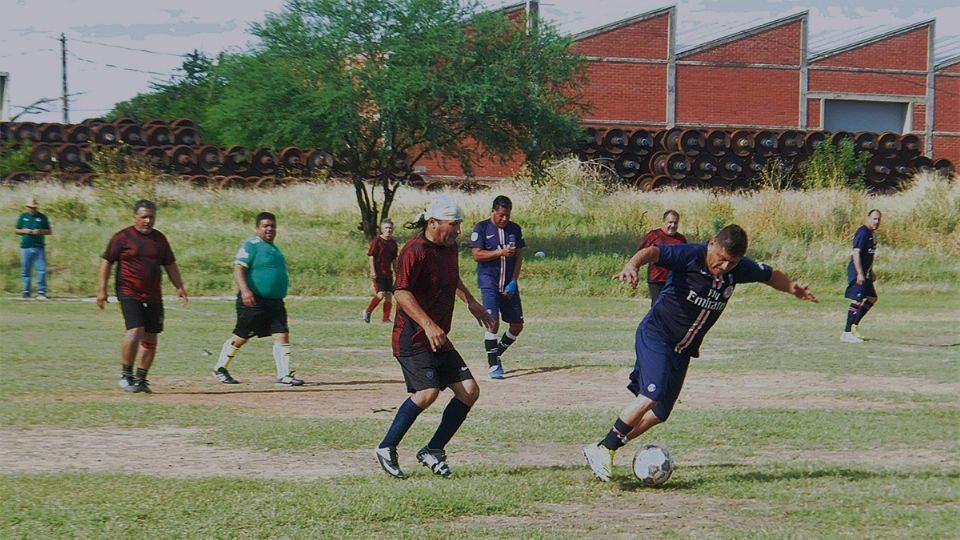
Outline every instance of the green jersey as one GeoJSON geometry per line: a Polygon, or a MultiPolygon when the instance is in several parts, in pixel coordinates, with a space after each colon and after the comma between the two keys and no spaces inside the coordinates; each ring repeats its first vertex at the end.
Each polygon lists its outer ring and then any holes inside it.
{"type": "Polygon", "coordinates": [[[234,263],[245,267],[245,275],[246,283],[255,296],[269,299],[280,300],[286,296],[288,288],[288,274],[285,259],[279,249],[273,244],[254,236],[243,243],[237,253],[234,263]]]}
{"type": "MultiPolygon", "coordinates": [[[[28,212],[24,212],[20,216],[17,222],[16,229],[34,229],[41,230],[50,229],[47,217],[43,213],[32,214],[28,212]]],[[[45,235],[28,235],[20,235],[21,248],[27,248],[44,247],[45,243],[45,235]]]]}

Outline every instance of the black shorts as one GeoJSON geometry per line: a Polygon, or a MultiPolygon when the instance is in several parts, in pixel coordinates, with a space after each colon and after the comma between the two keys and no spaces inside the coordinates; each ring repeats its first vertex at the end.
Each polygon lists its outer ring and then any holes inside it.
{"type": "Polygon", "coordinates": [[[394,285],[392,277],[377,277],[375,280],[375,288],[377,292],[382,293],[390,293],[394,292],[394,285]]]}
{"type": "Polygon", "coordinates": [[[157,334],[163,332],[164,312],[163,303],[151,303],[143,302],[130,298],[120,298],[119,301],[127,330],[135,328],[143,327],[145,332],[157,334]]]}
{"type": "Polygon", "coordinates": [[[252,337],[264,337],[280,333],[288,333],[287,314],[283,300],[273,300],[255,296],[256,305],[252,307],[243,304],[242,299],[238,296],[236,302],[237,322],[232,334],[247,340],[252,337]]]}
{"type": "Polygon", "coordinates": [[[442,390],[451,384],[474,378],[461,356],[454,348],[448,351],[433,352],[427,351],[409,356],[395,357],[401,366],[408,391],[412,393],[425,389],[436,388],[442,390]]]}
{"type": "Polygon", "coordinates": [[[651,306],[655,303],[666,283],[652,282],[648,282],[648,290],[650,297],[651,302],[651,306]]]}

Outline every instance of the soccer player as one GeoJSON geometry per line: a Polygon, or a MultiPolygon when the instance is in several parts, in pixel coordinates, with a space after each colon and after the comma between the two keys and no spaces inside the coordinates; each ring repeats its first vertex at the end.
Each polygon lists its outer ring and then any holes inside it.
{"type": "Polygon", "coordinates": [[[393,262],[397,258],[398,248],[397,241],[393,239],[394,225],[391,219],[384,219],[380,225],[380,234],[373,239],[368,247],[369,268],[374,294],[373,298],[368,305],[362,312],[362,318],[365,323],[370,323],[371,314],[381,301],[383,301],[382,323],[391,323],[392,300],[394,287],[393,282],[393,262]]]}
{"type": "Polygon", "coordinates": [[[39,211],[36,198],[31,196],[26,201],[26,211],[19,216],[14,233],[20,236],[21,256],[22,298],[30,299],[32,270],[35,265],[37,273],[37,300],[46,300],[47,296],[45,236],[51,234],[51,229],[47,216],[39,211]]]}
{"type": "MultiPolygon", "coordinates": [[[[684,244],[688,241],[678,230],[680,216],[677,211],[670,209],[663,214],[663,221],[661,227],[650,231],[644,237],[637,250],[656,245],[684,244]]],[[[647,266],[647,282],[651,305],[652,306],[655,302],[666,282],[670,270],[654,263],[647,266]]]]}
{"type": "Polygon", "coordinates": [[[477,262],[477,276],[483,305],[495,321],[494,327],[485,333],[484,342],[488,363],[488,375],[490,379],[504,379],[502,356],[510,345],[514,343],[524,327],[524,322],[518,282],[523,261],[523,250],[525,243],[520,225],[511,221],[512,203],[508,197],[500,195],[494,199],[490,219],[476,223],[471,236],[472,259],[477,262]],[[500,319],[510,324],[497,343],[500,319]]]}
{"type": "Polygon", "coordinates": [[[481,325],[491,329],[495,321],[474,298],[461,280],[459,273],[457,238],[460,234],[463,215],[459,206],[445,195],[432,200],[426,211],[409,228],[420,228],[420,233],[406,243],[398,259],[395,293],[398,308],[394,323],[392,342],[393,353],[401,367],[408,392],[414,394],[401,404],[386,435],[375,451],[376,458],[385,472],[396,478],[406,478],[398,463],[397,447],[420,413],[432,405],[442,390],[448,387],[455,393],[444,411],[439,425],[431,440],[415,454],[418,461],[441,477],[450,477],[452,473],[447,462],[445,447],[463,423],[479,396],[479,387],[466,364],[449,339],[456,296],[467,305],[469,310],[481,325]]]}
{"type": "Polygon", "coordinates": [[[613,279],[627,282],[633,289],[638,285],[638,266],[655,262],[672,271],[658,299],[639,325],[635,334],[636,362],[627,387],[637,398],[619,414],[608,434],[598,443],[585,446],[583,453],[595,476],[602,481],[609,481],[615,451],[654,426],[667,420],[680,393],[691,357],[698,358],[700,345],[705,335],[719,318],[738,284],[762,281],[774,289],[789,293],[802,300],[817,302],[807,285],[795,282],[778,270],[746,258],[747,233],[737,225],[728,225],[706,244],[687,244],[652,246],[638,251],[613,279]]]}
{"type": "Polygon", "coordinates": [[[255,235],[242,244],[235,257],[233,276],[238,289],[236,304],[237,319],[232,336],[225,341],[213,372],[214,377],[224,384],[238,384],[227,369],[241,347],[253,336],[261,337],[272,336],[277,383],[292,386],[304,385],[304,381],[293,376],[294,372],[289,369],[290,359],[289,331],[284,300],[287,293],[289,277],[284,256],[274,243],[277,232],[276,216],[269,212],[260,212],[256,218],[255,235]]]}
{"type": "Polygon", "coordinates": [[[147,380],[147,374],[155,358],[159,334],[163,331],[164,311],[161,289],[161,268],[165,270],[185,306],[188,299],[173,252],[165,236],[154,228],[157,210],[154,202],[147,200],[138,200],[134,206],[134,224],[116,233],[111,239],[103,255],[99,270],[99,285],[95,303],[102,311],[107,300],[107,285],[112,265],[117,262],[115,285],[126,328],[121,347],[121,377],[118,383],[123,390],[134,393],[152,393],[147,380]],[[133,366],[139,349],[139,362],[134,375],[133,366]]]}
{"type": "Polygon", "coordinates": [[[848,285],[845,292],[845,297],[851,300],[848,312],[844,331],[841,336],[841,341],[848,343],[860,343],[864,341],[859,333],[859,323],[871,308],[876,304],[878,297],[874,285],[875,275],[873,271],[873,262],[876,249],[876,241],[875,232],[879,228],[882,216],[880,210],[872,209],[868,213],[865,223],[856,231],[853,241],[853,247],[847,269],[848,277],[848,285]]]}

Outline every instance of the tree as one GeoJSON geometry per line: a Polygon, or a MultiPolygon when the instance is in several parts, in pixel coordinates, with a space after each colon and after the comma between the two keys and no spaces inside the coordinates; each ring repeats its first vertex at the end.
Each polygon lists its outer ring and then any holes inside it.
{"type": "Polygon", "coordinates": [[[284,9],[251,28],[261,43],[246,55],[236,55],[223,65],[227,82],[221,99],[209,111],[210,122],[226,140],[248,146],[271,145],[321,146],[330,149],[340,170],[351,176],[361,214],[360,227],[369,238],[376,234],[379,221],[388,216],[395,193],[415,163],[427,153],[441,153],[459,161],[468,175],[477,160],[493,157],[502,160],[521,153],[533,165],[547,156],[569,148],[579,132],[579,90],[584,81],[582,59],[569,51],[572,41],[544,23],[528,33],[523,21],[513,21],[502,11],[483,11],[471,0],[288,0],[284,9]]]}
{"type": "Polygon", "coordinates": [[[150,83],[151,91],[138,94],[129,100],[117,103],[108,114],[108,118],[129,117],[140,121],[157,118],[161,119],[190,118],[197,122],[203,133],[205,141],[209,143],[217,143],[222,142],[215,130],[209,128],[206,121],[208,108],[218,100],[226,81],[219,75],[219,65],[224,59],[223,54],[216,60],[208,57],[200,51],[195,50],[186,55],[178,73],[171,76],[169,81],[150,83]]]}

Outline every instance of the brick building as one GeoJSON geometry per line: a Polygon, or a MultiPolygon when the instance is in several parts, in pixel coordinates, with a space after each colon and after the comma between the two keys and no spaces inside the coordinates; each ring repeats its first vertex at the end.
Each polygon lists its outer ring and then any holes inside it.
{"type": "MultiPolygon", "coordinates": [[[[937,60],[934,53],[935,20],[924,21],[816,53],[810,51],[808,14],[804,11],[680,50],[676,44],[676,7],[668,7],[637,15],[575,34],[574,50],[586,58],[588,79],[584,97],[591,107],[583,120],[585,126],[657,129],[680,127],[893,132],[899,134],[914,134],[922,139],[926,156],[960,162],[960,57],[937,60]]],[[[418,172],[429,175],[461,175],[460,168],[433,158],[419,163],[418,172]]],[[[518,159],[506,164],[482,163],[474,170],[477,176],[509,176],[519,167],[518,159]]],[[[504,8],[510,16],[525,16],[523,3],[504,8]]]]}

